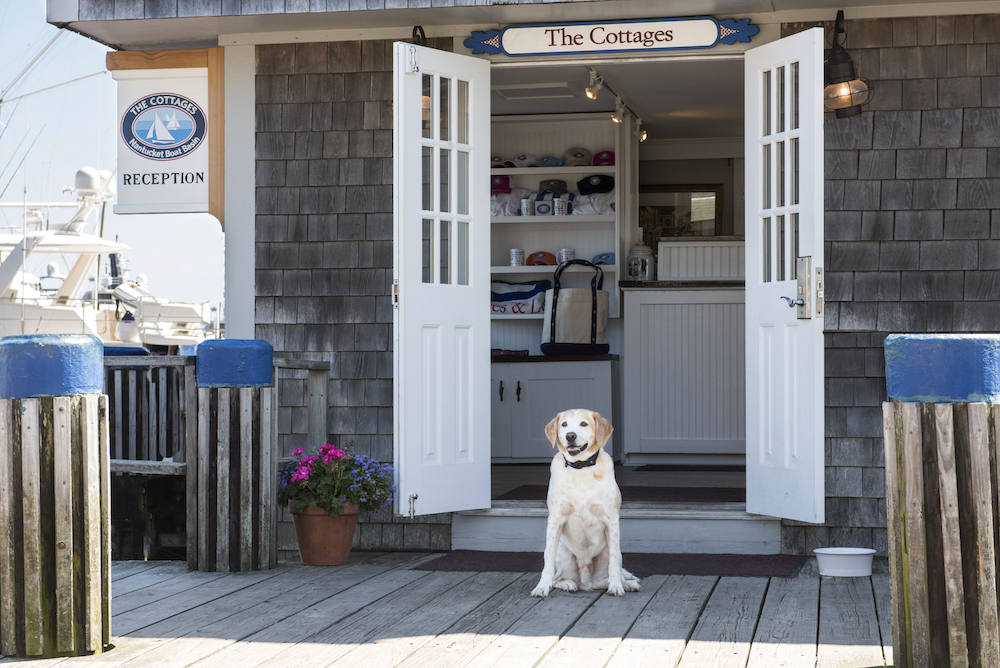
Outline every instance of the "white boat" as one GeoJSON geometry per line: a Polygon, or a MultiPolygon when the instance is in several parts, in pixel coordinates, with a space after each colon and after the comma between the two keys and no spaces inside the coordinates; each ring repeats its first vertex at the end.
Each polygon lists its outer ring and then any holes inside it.
{"type": "Polygon", "coordinates": [[[0,234],[0,335],[85,333],[94,335],[106,342],[126,341],[161,347],[197,345],[200,341],[220,337],[220,327],[213,319],[211,305],[174,302],[157,298],[140,281],[132,279],[121,268],[121,254],[131,249],[126,245],[81,232],[88,216],[98,205],[114,198],[114,179],[111,173],[84,168],[77,172],[75,193],[78,197],[79,208],[71,220],[60,229],[34,230],[0,234]],[[51,266],[47,276],[40,279],[25,271],[29,258],[42,254],[57,254],[74,259],[65,278],[58,276],[51,266]],[[94,275],[100,257],[109,258],[112,269],[102,288],[81,297],[84,288],[94,275]],[[118,326],[126,312],[134,315],[135,325],[118,326]]]}

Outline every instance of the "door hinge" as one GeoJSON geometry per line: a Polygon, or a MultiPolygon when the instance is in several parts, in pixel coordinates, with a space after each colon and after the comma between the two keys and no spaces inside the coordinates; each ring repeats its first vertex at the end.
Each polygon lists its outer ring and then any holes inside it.
{"type": "Polygon", "coordinates": [[[394,308],[398,308],[399,304],[399,287],[398,280],[393,280],[393,298],[392,302],[394,308]]]}
{"type": "Polygon", "coordinates": [[[419,496],[416,494],[411,494],[409,498],[409,517],[414,519],[415,515],[415,501],[419,496]]]}
{"type": "Polygon", "coordinates": [[[410,46],[408,50],[409,50],[409,59],[406,72],[409,73],[416,73],[420,71],[416,61],[416,50],[415,46],[410,46]]]}

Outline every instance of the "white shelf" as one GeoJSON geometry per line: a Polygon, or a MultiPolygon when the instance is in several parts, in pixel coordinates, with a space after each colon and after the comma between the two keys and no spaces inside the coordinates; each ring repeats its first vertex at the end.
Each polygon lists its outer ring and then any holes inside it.
{"type": "MultiPolygon", "coordinates": [[[[510,274],[533,273],[546,273],[553,274],[557,268],[557,265],[544,265],[512,266],[501,265],[491,267],[491,274],[510,274]]],[[[564,273],[569,273],[592,272],[591,268],[581,265],[573,265],[564,269],[564,273]]],[[[615,273],[616,269],[613,265],[599,265],[604,274],[615,273]]]]}
{"type": "Polygon", "coordinates": [[[597,174],[615,174],[615,166],[575,166],[541,167],[505,168],[491,168],[491,175],[547,175],[570,174],[586,175],[597,174]]]}
{"type": "Polygon", "coordinates": [[[491,313],[491,319],[500,320],[540,320],[544,319],[544,313],[532,314],[501,314],[491,313]]]}
{"type": "Polygon", "coordinates": [[[523,216],[497,216],[491,217],[491,223],[496,224],[516,224],[565,223],[569,224],[588,223],[614,223],[616,218],[615,214],[609,215],[545,215],[523,216]]]}

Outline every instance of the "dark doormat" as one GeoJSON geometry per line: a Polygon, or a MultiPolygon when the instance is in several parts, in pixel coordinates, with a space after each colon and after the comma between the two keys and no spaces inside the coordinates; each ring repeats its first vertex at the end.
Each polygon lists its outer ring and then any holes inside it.
{"type": "MultiPolygon", "coordinates": [[[[670,487],[623,486],[621,488],[623,502],[674,503],[736,503],[745,502],[745,489],[741,488],[670,487]]],[[[523,485],[496,497],[495,500],[545,500],[547,495],[547,485],[523,485]]]]}
{"type": "MultiPolygon", "coordinates": [[[[806,557],[797,555],[677,554],[650,553],[625,553],[623,557],[623,567],[640,577],[657,574],[670,575],[702,575],[748,577],[791,577],[797,572],[806,557]]],[[[475,571],[540,572],[543,566],[543,555],[536,552],[498,552],[463,550],[456,550],[413,568],[418,570],[439,571],[475,571]]]]}
{"type": "Polygon", "coordinates": [[[669,464],[660,464],[656,465],[646,465],[640,466],[635,469],[636,472],[696,472],[700,471],[711,472],[738,472],[745,473],[745,466],[741,465],[691,465],[669,464]]]}

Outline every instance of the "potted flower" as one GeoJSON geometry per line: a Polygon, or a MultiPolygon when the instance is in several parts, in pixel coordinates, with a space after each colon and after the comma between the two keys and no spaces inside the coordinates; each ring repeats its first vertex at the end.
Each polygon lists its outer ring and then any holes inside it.
{"type": "Polygon", "coordinates": [[[279,474],[279,503],[288,505],[292,515],[302,562],[311,565],[337,565],[346,563],[360,509],[376,510],[391,503],[394,490],[392,465],[342,449],[328,443],[320,447],[317,455],[306,455],[301,447],[292,452],[294,458],[286,464],[279,474]]]}

